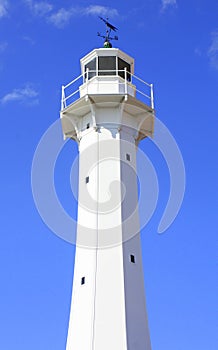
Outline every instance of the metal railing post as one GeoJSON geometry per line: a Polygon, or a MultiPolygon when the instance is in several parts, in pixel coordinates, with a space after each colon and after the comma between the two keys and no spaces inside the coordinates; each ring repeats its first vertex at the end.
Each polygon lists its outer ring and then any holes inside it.
{"type": "Polygon", "coordinates": [[[88,87],[89,73],[89,68],[87,68],[86,71],[86,93],[88,96],[88,87]]]}
{"type": "Polygon", "coordinates": [[[151,89],[151,106],[153,110],[154,108],[154,97],[153,84],[150,85],[151,89]]]}
{"type": "Polygon", "coordinates": [[[61,109],[62,111],[65,107],[65,102],[64,104],[65,100],[64,102],[65,98],[64,86],[62,84],[62,90],[61,105],[61,109]]]}
{"type": "Polygon", "coordinates": [[[124,71],[125,85],[125,95],[127,95],[127,69],[125,66],[124,71]]]}

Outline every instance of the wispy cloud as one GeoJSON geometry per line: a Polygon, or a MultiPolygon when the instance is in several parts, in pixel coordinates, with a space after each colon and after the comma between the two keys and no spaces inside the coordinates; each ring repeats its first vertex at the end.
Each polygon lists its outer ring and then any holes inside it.
{"type": "Polygon", "coordinates": [[[0,42],[0,53],[2,53],[7,49],[8,45],[8,43],[6,42],[0,42]]]}
{"type": "MultiPolygon", "coordinates": [[[[76,6],[71,7],[67,8],[62,7],[55,11],[53,4],[47,1],[23,0],[23,1],[29,8],[33,15],[45,18],[48,23],[50,23],[59,28],[65,27],[70,21],[72,17],[79,16],[96,16],[98,15],[107,16],[112,18],[119,15],[117,9],[99,5],[90,5],[86,7],[76,6]]],[[[3,1],[5,0],[0,0],[0,2],[3,1]]]]}
{"type": "Polygon", "coordinates": [[[118,15],[118,13],[117,9],[107,7],[98,5],[91,5],[83,9],[83,13],[87,15],[101,15],[105,16],[114,17],[118,15]]]}
{"type": "Polygon", "coordinates": [[[177,5],[177,0],[161,0],[162,2],[162,11],[165,11],[167,8],[172,7],[176,7],[177,5]]]}
{"type": "Polygon", "coordinates": [[[31,45],[34,45],[35,43],[35,42],[31,37],[27,36],[23,36],[22,38],[23,40],[31,45]]]}
{"type": "Polygon", "coordinates": [[[26,84],[23,88],[17,89],[15,89],[8,93],[0,99],[1,104],[5,104],[11,102],[15,102],[24,103],[29,105],[33,105],[38,103],[38,93],[33,87],[31,84],[26,84]]]}
{"type": "MultiPolygon", "coordinates": [[[[76,6],[71,7],[67,8],[62,7],[55,11],[53,4],[47,1],[23,0],[23,1],[29,8],[33,15],[44,18],[50,23],[59,28],[65,27],[70,21],[72,17],[79,16],[88,16],[92,15],[95,16],[99,15],[111,17],[114,17],[118,15],[118,11],[114,8],[106,7],[108,6],[95,5],[91,5],[86,7],[76,6]]],[[[0,0],[0,2],[5,0],[0,0]]]]}
{"type": "Polygon", "coordinates": [[[8,15],[8,10],[9,4],[7,0],[0,0],[0,19],[8,15]]]}
{"type": "Polygon", "coordinates": [[[197,56],[201,57],[199,56],[202,56],[202,52],[200,48],[198,47],[197,46],[194,50],[194,52],[197,56]]]}
{"type": "Polygon", "coordinates": [[[49,13],[53,10],[53,5],[50,3],[46,1],[38,1],[28,0],[24,0],[24,1],[29,8],[32,12],[34,15],[42,17],[46,16],[49,13]]]}
{"type": "Polygon", "coordinates": [[[48,17],[48,21],[56,26],[56,27],[61,28],[67,25],[73,16],[87,16],[91,15],[95,16],[100,15],[105,16],[114,17],[118,15],[118,11],[116,9],[98,5],[91,5],[87,7],[72,7],[68,9],[62,8],[58,10],[59,11],[53,13],[48,17]]]}
{"type": "Polygon", "coordinates": [[[210,65],[214,68],[218,70],[218,31],[216,31],[211,33],[211,44],[208,50],[208,56],[210,63],[210,65]]]}
{"type": "Polygon", "coordinates": [[[50,15],[48,19],[48,21],[55,25],[56,27],[61,28],[67,25],[69,22],[71,18],[74,14],[79,13],[72,8],[67,10],[68,9],[61,8],[56,12],[50,15]]]}

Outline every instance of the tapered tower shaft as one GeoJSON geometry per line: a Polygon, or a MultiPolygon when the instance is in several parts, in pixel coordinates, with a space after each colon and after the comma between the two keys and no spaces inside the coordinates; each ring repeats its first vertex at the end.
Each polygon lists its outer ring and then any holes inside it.
{"type": "Polygon", "coordinates": [[[80,98],[68,106],[64,95],[61,115],[64,135],[75,139],[79,145],[79,187],[77,236],[72,299],[67,344],[66,350],[151,350],[147,320],[144,287],[139,225],[136,159],[137,143],[143,138],[153,133],[153,109],[135,98],[136,88],[131,82],[131,77],[133,66],[133,59],[116,49],[96,49],[81,61],[85,82],[80,88],[80,98]],[[108,66],[109,70],[99,70],[99,66],[108,66]],[[120,64],[124,65],[123,70],[118,69],[120,64]],[[116,74],[112,74],[115,67],[116,74]]]}

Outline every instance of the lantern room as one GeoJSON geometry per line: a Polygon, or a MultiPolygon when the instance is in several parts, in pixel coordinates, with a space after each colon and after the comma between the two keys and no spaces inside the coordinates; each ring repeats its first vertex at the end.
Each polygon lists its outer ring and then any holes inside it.
{"type": "Polygon", "coordinates": [[[132,76],[134,73],[134,59],[125,53],[120,50],[116,48],[100,48],[92,51],[81,59],[81,71],[83,75],[83,83],[80,87],[80,97],[89,94],[127,94],[135,96],[135,87],[132,83],[132,76]]]}

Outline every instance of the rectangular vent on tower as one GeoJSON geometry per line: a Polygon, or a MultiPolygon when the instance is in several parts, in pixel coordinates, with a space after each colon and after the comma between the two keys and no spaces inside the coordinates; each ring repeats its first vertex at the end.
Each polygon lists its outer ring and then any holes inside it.
{"type": "Polygon", "coordinates": [[[129,161],[130,161],[131,157],[130,159],[130,154],[126,154],[126,160],[129,161]]]}
{"type": "Polygon", "coordinates": [[[87,176],[85,180],[86,184],[90,183],[89,182],[89,176],[87,176]]]}
{"type": "Polygon", "coordinates": [[[85,283],[85,277],[82,277],[81,280],[81,285],[84,285],[85,283]]]}
{"type": "Polygon", "coordinates": [[[130,257],[130,259],[131,263],[135,263],[135,256],[131,254],[130,257]]]}

